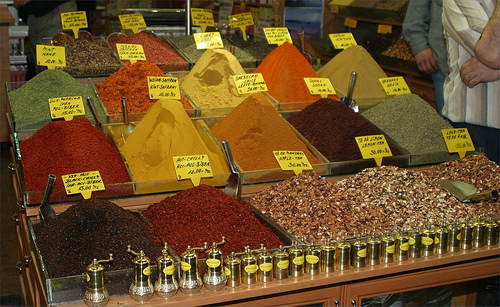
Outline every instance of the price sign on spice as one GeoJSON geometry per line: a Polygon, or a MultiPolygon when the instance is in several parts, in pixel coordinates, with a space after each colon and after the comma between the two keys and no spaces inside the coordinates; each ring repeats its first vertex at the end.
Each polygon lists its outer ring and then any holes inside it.
{"type": "Polygon", "coordinates": [[[311,165],[303,151],[273,151],[273,153],[280,166],[283,171],[287,171],[292,170],[296,175],[302,173],[303,170],[313,170],[311,165]]]}
{"type": "Polygon", "coordinates": [[[148,83],[149,95],[150,99],[159,99],[163,98],[180,100],[181,98],[178,80],[178,78],[172,77],[168,77],[148,76],[148,83]]]}
{"type": "Polygon", "coordinates": [[[344,25],[351,28],[356,28],[357,26],[357,20],[349,18],[345,18],[344,25]]]}
{"type": "Polygon", "coordinates": [[[224,48],[220,32],[208,32],[206,33],[194,33],[193,35],[197,49],[209,49],[224,48]]]}
{"type": "Polygon", "coordinates": [[[304,78],[304,80],[309,90],[312,95],[319,95],[323,98],[327,98],[329,94],[330,95],[334,95],[337,93],[336,92],[333,87],[330,80],[327,78],[304,78]]]}
{"type": "Polygon", "coordinates": [[[147,27],[144,19],[142,14],[127,14],[123,15],[118,15],[122,28],[125,29],[131,29],[135,35],[136,32],[137,33],[139,28],[145,28],[147,27]]]}
{"type": "Polygon", "coordinates": [[[411,93],[411,92],[406,82],[402,76],[401,76],[396,77],[380,78],[379,81],[381,84],[387,95],[398,95],[407,94],[411,93]]]}
{"type": "Polygon", "coordinates": [[[379,24],[377,29],[377,33],[384,34],[391,33],[392,31],[392,25],[389,25],[379,24]]]}
{"type": "Polygon", "coordinates": [[[286,42],[293,44],[293,42],[291,38],[287,27],[268,27],[267,28],[263,28],[263,31],[266,37],[268,44],[276,44],[279,46],[286,42]]]}
{"type": "Polygon", "coordinates": [[[61,13],[61,17],[62,25],[63,29],[72,29],[76,40],[77,38],[78,40],[78,33],[80,28],[87,28],[88,26],[86,12],[84,11],[76,11],[72,12],[69,12],[61,13]]]}
{"type": "Polygon", "coordinates": [[[243,38],[246,42],[247,39],[246,34],[246,27],[249,26],[254,25],[253,15],[249,12],[245,12],[247,13],[236,14],[234,15],[230,15],[229,18],[231,28],[238,28],[241,30],[243,38]]]}
{"type": "Polygon", "coordinates": [[[138,44],[116,44],[117,49],[118,53],[120,59],[125,60],[129,60],[132,64],[139,60],[145,61],[146,59],[145,53],[142,45],[138,44]]]}
{"type": "Polygon", "coordinates": [[[357,45],[357,43],[352,33],[334,33],[329,35],[331,41],[335,49],[345,49],[351,46],[357,45]]]}
{"type": "Polygon", "coordinates": [[[49,106],[52,119],[63,118],[68,121],[68,120],[72,120],[74,116],[85,115],[85,111],[82,96],[72,96],[68,97],[49,98],[49,106]]]}
{"type": "Polygon", "coordinates": [[[214,22],[213,11],[208,9],[192,8],[191,9],[192,25],[195,26],[200,26],[203,33],[204,32],[205,32],[207,27],[209,26],[214,27],[214,22]]]}
{"type": "Polygon", "coordinates": [[[467,128],[457,128],[455,129],[442,129],[441,131],[448,149],[449,153],[458,153],[460,158],[464,157],[467,151],[474,151],[475,149],[469,133],[467,128]]]}
{"type": "Polygon", "coordinates": [[[173,159],[174,164],[176,173],[178,180],[191,179],[194,186],[198,186],[200,184],[201,178],[213,177],[213,174],[211,166],[208,155],[192,155],[190,156],[174,156],[173,159]]]}
{"type": "Polygon", "coordinates": [[[374,135],[355,137],[357,143],[361,153],[364,159],[371,159],[371,158],[375,159],[377,166],[381,165],[383,157],[389,157],[393,155],[386,141],[385,136],[381,134],[382,135],[374,135]]]}
{"type": "Polygon", "coordinates": [[[262,74],[260,73],[254,73],[252,74],[238,75],[234,75],[233,78],[239,95],[251,93],[264,92],[268,91],[268,89],[262,74]]]}
{"type": "Polygon", "coordinates": [[[54,69],[57,67],[66,67],[66,60],[65,47],[61,46],[37,45],[36,46],[36,51],[37,65],[41,66],[45,66],[49,69],[54,69]]]}
{"type": "Polygon", "coordinates": [[[93,191],[106,190],[99,171],[92,171],[90,172],[84,172],[66,175],[61,176],[67,195],[77,194],[81,194],[85,199],[89,199],[93,191]]]}

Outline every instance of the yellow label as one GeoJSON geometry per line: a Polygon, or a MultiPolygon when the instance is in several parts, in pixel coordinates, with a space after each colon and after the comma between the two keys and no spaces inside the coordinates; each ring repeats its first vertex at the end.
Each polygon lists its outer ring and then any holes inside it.
{"type": "Polygon", "coordinates": [[[400,248],[400,250],[404,251],[408,251],[410,243],[409,245],[409,242],[407,242],[402,244],[401,244],[399,248],[400,248]]]}
{"type": "Polygon", "coordinates": [[[86,273],[86,281],[89,282],[90,280],[90,275],[89,277],[88,273],[86,273]]]}
{"type": "Polygon", "coordinates": [[[191,269],[191,265],[188,263],[184,261],[181,261],[181,270],[184,271],[189,271],[191,269]]]}
{"type": "Polygon", "coordinates": [[[303,265],[304,263],[304,256],[298,256],[300,257],[296,257],[291,261],[296,265],[303,265]]]}
{"type": "Polygon", "coordinates": [[[410,245],[414,245],[416,242],[416,241],[413,237],[409,237],[409,243],[410,245]]]}
{"type": "Polygon", "coordinates": [[[252,74],[237,75],[233,75],[233,79],[239,95],[247,94],[251,93],[264,92],[268,91],[268,89],[262,74],[260,73],[250,73],[252,74]]]}
{"type": "Polygon", "coordinates": [[[287,171],[292,170],[296,175],[302,173],[303,170],[313,170],[313,169],[304,152],[300,151],[273,151],[273,153],[282,170],[287,171]]]}
{"type": "Polygon", "coordinates": [[[206,262],[207,266],[211,268],[216,268],[220,266],[221,265],[221,261],[217,259],[207,259],[206,262]]]}
{"type": "Polygon", "coordinates": [[[61,17],[62,25],[63,29],[72,29],[76,39],[78,39],[78,35],[79,29],[88,27],[86,12],[84,11],[76,11],[72,12],[69,12],[61,13],[61,17]]]}
{"type": "Polygon", "coordinates": [[[254,24],[253,16],[252,16],[251,12],[247,12],[239,14],[231,15],[230,14],[229,19],[231,28],[239,28],[242,34],[243,39],[246,41],[247,39],[246,31],[246,27],[254,24]]]}
{"type": "Polygon", "coordinates": [[[175,271],[175,266],[173,265],[169,265],[171,266],[168,266],[164,268],[163,269],[163,273],[167,275],[173,275],[175,271]]]}
{"type": "Polygon", "coordinates": [[[229,276],[231,275],[231,271],[228,267],[224,267],[224,275],[229,276]]]}
{"type": "Polygon", "coordinates": [[[194,33],[193,35],[197,49],[209,49],[224,48],[220,32],[207,32],[205,33],[194,33]]]}
{"type": "Polygon", "coordinates": [[[259,269],[264,272],[268,272],[272,270],[273,266],[273,264],[271,263],[263,263],[259,265],[259,269]]]}
{"type": "Polygon", "coordinates": [[[389,25],[379,24],[377,29],[377,33],[384,34],[391,33],[392,31],[392,25],[389,25]]]}
{"type": "Polygon", "coordinates": [[[259,267],[255,264],[253,265],[249,265],[244,267],[245,272],[250,273],[250,274],[253,273],[257,272],[258,268],[259,267]]]}
{"type": "Polygon", "coordinates": [[[279,261],[277,264],[278,268],[283,269],[287,269],[289,266],[289,260],[281,260],[283,261],[279,261]]]}
{"type": "Polygon", "coordinates": [[[213,177],[213,174],[211,166],[208,155],[193,155],[189,156],[174,156],[173,159],[175,169],[178,180],[191,179],[194,186],[198,186],[200,184],[201,178],[213,177]]]}
{"type": "Polygon", "coordinates": [[[334,1],[330,1],[329,4],[332,5],[343,6],[347,6],[351,4],[354,0],[332,0],[334,1]]]}
{"type": "Polygon", "coordinates": [[[64,118],[66,120],[72,120],[74,116],[85,115],[85,111],[82,96],[72,96],[68,97],[49,98],[49,106],[52,119],[60,118],[64,118]]]}
{"type": "Polygon", "coordinates": [[[41,66],[45,66],[49,69],[54,69],[57,67],[66,67],[65,46],[37,45],[36,46],[36,53],[37,65],[41,66]]]}
{"type": "Polygon", "coordinates": [[[351,46],[357,45],[357,42],[356,42],[352,33],[332,33],[334,34],[329,34],[330,39],[335,49],[345,49],[351,46]]]}
{"type": "Polygon", "coordinates": [[[386,252],[391,254],[395,252],[395,245],[391,245],[386,248],[386,252]]]}
{"type": "Polygon", "coordinates": [[[267,40],[268,44],[276,44],[279,46],[286,42],[293,44],[293,42],[289,33],[288,28],[284,27],[266,27],[268,28],[263,28],[263,31],[267,40]]]}
{"type": "Polygon", "coordinates": [[[340,9],[338,5],[331,5],[330,8],[330,12],[333,14],[338,14],[340,11],[340,9]]]}
{"type": "Polygon", "coordinates": [[[142,271],[144,275],[149,276],[151,273],[151,268],[149,264],[147,267],[142,270],[144,271],[142,271]]]}
{"type": "Polygon", "coordinates": [[[352,28],[356,28],[357,26],[357,20],[349,18],[345,18],[344,23],[345,26],[352,28]]]}
{"type": "Polygon", "coordinates": [[[365,258],[367,254],[367,249],[365,248],[366,249],[362,249],[357,252],[357,256],[361,258],[365,258]]]}
{"type": "Polygon", "coordinates": [[[327,98],[329,94],[330,95],[334,95],[337,93],[336,92],[333,87],[329,78],[304,78],[304,80],[309,90],[312,95],[319,95],[323,98],[327,98]]]}
{"type": "Polygon", "coordinates": [[[377,166],[381,165],[383,157],[389,157],[393,155],[388,145],[384,135],[380,134],[381,135],[374,135],[355,137],[357,144],[364,159],[371,159],[371,158],[375,159],[377,166]]]}
{"type": "Polygon", "coordinates": [[[432,238],[426,237],[422,237],[422,244],[428,246],[434,244],[434,240],[432,238]]]}
{"type": "Polygon", "coordinates": [[[119,44],[117,43],[116,45],[118,53],[120,59],[125,60],[129,60],[132,64],[139,60],[143,61],[147,60],[144,51],[143,46],[139,44],[119,44]]]}
{"type": "Polygon", "coordinates": [[[149,95],[150,99],[163,99],[161,98],[169,99],[173,99],[180,100],[181,98],[180,90],[178,80],[178,78],[174,77],[168,77],[148,76],[148,85],[149,95]]]}
{"type": "Polygon", "coordinates": [[[379,81],[387,95],[398,95],[407,94],[411,93],[411,92],[405,80],[401,75],[397,77],[380,78],[379,81]]]}
{"type": "Polygon", "coordinates": [[[306,262],[310,264],[315,264],[319,262],[319,257],[315,255],[307,255],[305,258],[306,262]]]}
{"type": "Polygon", "coordinates": [[[458,233],[456,237],[457,239],[457,240],[461,241],[461,233],[460,233],[459,234],[458,233]]]}
{"type": "Polygon", "coordinates": [[[77,194],[81,193],[84,199],[89,199],[93,191],[106,190],[99,171],[92,171],[90,172],[84,172],[66,175],[61,176],[67,195],[77,194]]]}
{"type": "Polygon", "coordinates": [[[139,28],[146,28],[147,26],[145,22],[144,18],[142,14],[126,14],[124,15],[120,15],[118,16],[122,27],[124,29],[131,29],[135,35],[136,32],[137,33],[139,28]]]}
{"type": "Polygon", "coordinates": [[[457,128],[455,129],[442,129],[441,131],[448,149],[449,153],[455,153],[455,152],[459,153],[459,157],[462,158],[464,157],[467,151],[474,151],[475,149],[467,128],[457,128]]]}
{"type": "Polygon", "coordinates": [[[202,30],[202,32],[205,32],[207,27],[209,26],[214,27],[214,22],[213,11],[208,9],[192,8],[191,9],[192,26],[200,26],[202,30]]]}
{"type": "Polygon", "coordinates": [[[434,244],[439,244],[440,241],[438,237],[435,237],[434,242],[434,244]]]}

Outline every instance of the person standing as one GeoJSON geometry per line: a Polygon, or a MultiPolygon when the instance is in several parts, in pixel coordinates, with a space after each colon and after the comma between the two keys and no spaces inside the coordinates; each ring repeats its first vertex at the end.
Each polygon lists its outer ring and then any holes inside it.
{"type": "Polygon", "coordinates": [[[417,65],[420,71],[424,73],[431,74],[433,81],[437,112],[441,115],[444,104],[443,90],[445,78],[448,74],[447,54],[445,38],[443,32],[442,18],[443,0],[410,0],[402,27],[405,40],[409,43],[415,56],[417,65]]]}
{"type": "Polygon", "coordinates": [[[480,0],[476,1],[464,0],[444,0],[443,5],[443,23],[447,45],[450,73],[445,82],[444,91],[445,105],[443,109],[443,115],[451,121],[453,126],[467,128],[475,144],[483,147],[488,158],[499,163],[500,121],[500,70],[487,67],[475,57],[475,47],[498,5],[497,0],[480,0]],[[471,82],[471,71],[480,72],[481,76],[475,82],[471,82]]]}

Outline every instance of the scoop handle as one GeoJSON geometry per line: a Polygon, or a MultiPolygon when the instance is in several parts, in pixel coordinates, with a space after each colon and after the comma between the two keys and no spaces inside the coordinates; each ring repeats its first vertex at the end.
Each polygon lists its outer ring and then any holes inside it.
{"type": "Polygon", "coordinates": [[[347,94],[347,98],[349,101],[350,102],[352,98],[353,92],[357,77],[357,72],[353,71],[352,70],[351,74],[348,91],[347,94]]]}
{"type": "Polygon", "coordinates": [[[49,196],[55,181],[56,177],[55,175],[51,174],[48,175],[48,180],[46,186],[43,198],[40,207],[44,207],[47,204],[49,196]]]}
{"type": "Polygon", "coordinates": [[[92,97],[88,96],[86,99],[89,106],[91,110],[93,116],[96,122],[96,126],[101,132],[102,130],[102,122],[101,122],[96,110],[92,97]]]}
{"type": "Polygon", "coordinates": [[[227,157],[231,172],[233,173],[237,173],[236,167],[228,141],[222,141],[222,144],[227,157]]]}

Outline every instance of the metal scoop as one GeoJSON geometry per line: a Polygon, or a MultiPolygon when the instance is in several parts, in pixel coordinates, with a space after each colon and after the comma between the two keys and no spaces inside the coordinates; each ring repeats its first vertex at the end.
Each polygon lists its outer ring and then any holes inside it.
{"type": "Polygon", "coordinates": [[[124,142],[125,142],[135,128],[135,124],[130,122],[129,121],[127,103],[127,98],[123,97],[125,98],[121,98],[122,109],[123,117],[123,124],[121,128],[121,135],[124,142]]]}
{"type": "Polygon", "coordinates": [[[95,126],[98,130],[102,132],[102,123],[100,120],[94,105],[93,100],[89,95],[86,99],[96,123],[95,126]]]}
{"type": "Polygon", "coordinates": [[[55,211],[48,203],[48,199],[56,178],[56,176],[52,174],[49,174],[43,198],[41,204],[39,208],[39,213],[44,225],[46,225],[46,221],[47,222],[56,217],[56,215],[55,211]]]}
{"type": "Polygon", "coordinates": [[[225,188],[225,193],[230,196],[231,196],[239,201],[241,198],[241,181],[240,176],[237,170],[230,148],[228,141],[221,141],[230,167],[231,173],[227,181],[225,188]]]}
{"type": "Polygon", "coordinates": [[[352,71],[349,84],[348,93],[347,91],[347,96],[343,97],[342,96],[339,100],[345,104],[355,112],[357,113],[359,112],[359,108],[355,100],[352,98],[355,85],[357,77],[357,73],[354,71],[352,71]]]}
{"type": "Polygon", "coordinates": [[[485,201],[498,200],[498,190],[489,190],[481,192],[475,187],[472,185],[460,180],[438,180],[437,183],[444,187],[442,188],[454,196],[462,202],[471,203],[479,202],[484,200],[485,201]]]}

